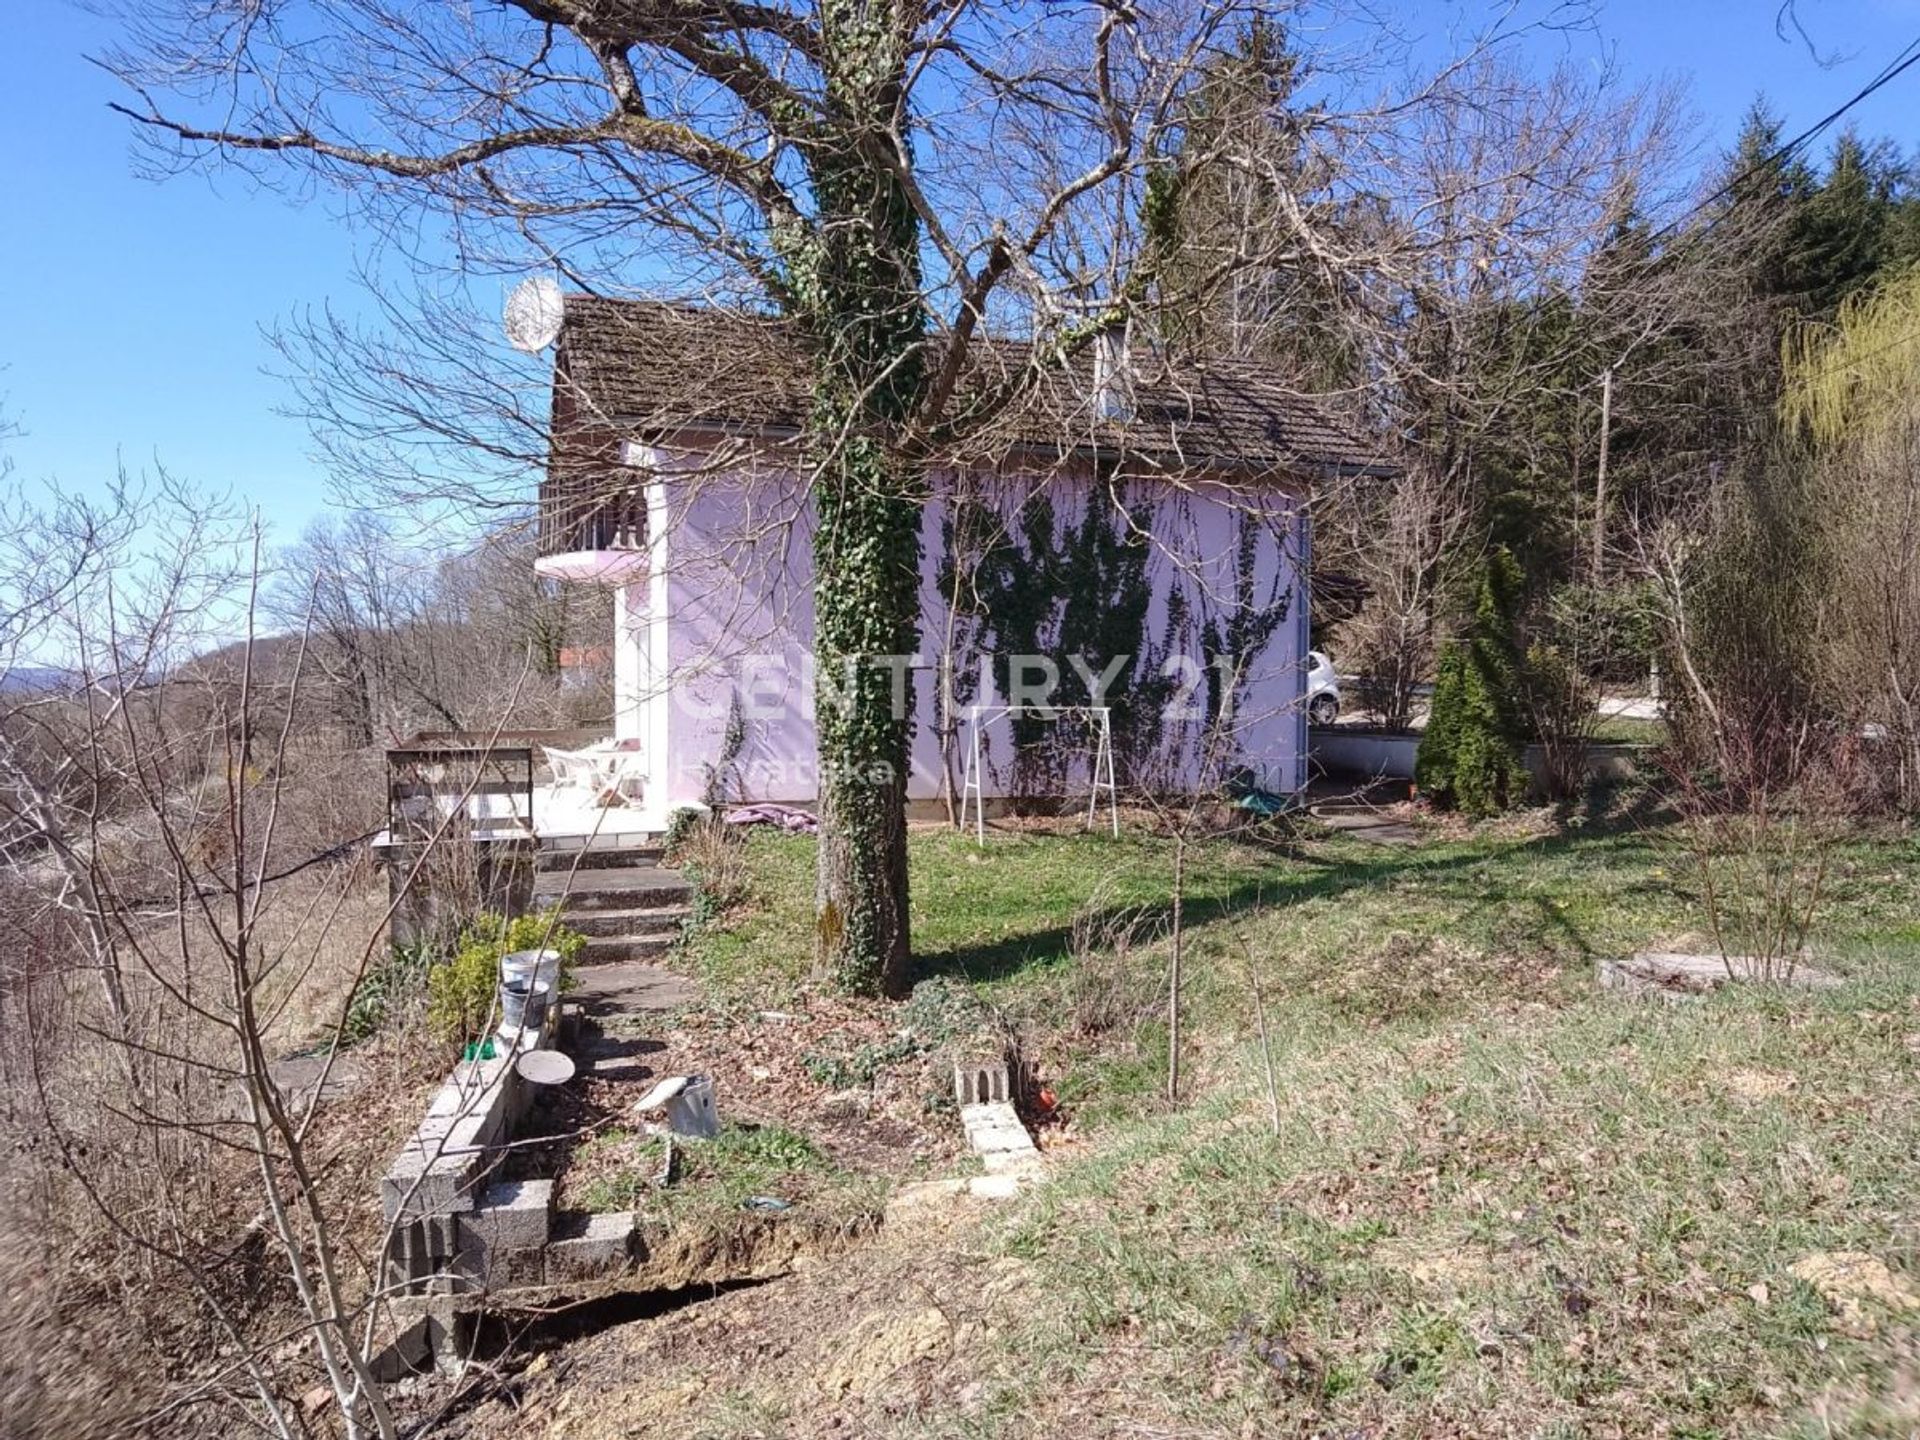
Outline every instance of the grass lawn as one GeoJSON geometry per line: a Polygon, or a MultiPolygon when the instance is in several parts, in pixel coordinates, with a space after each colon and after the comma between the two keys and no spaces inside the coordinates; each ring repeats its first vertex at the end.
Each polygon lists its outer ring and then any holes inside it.
{"type": "MultiPolygon", "coordinates": [[[[1848,982],[1836,991],[1728,994],[1677,1006],[1622,1000],[1593,986],[1593,961],[1652,944],[1705,948],[1681,850],[1658,824],[1622,822],[1559,829],[1536,817],[1392,849],[1316,833],[1198,847],[1190,864],[1186,1090],[1177,1108],[1163,1101],[1165,942],[1153,935],[1168,893],[1169,843],[1143,835],[993,834],[985,850],[943,831],[914,835],[913,902],[919,973],[967,980],[1018,1024],[1073,1120],[1049,1182],[1001,1214],[986,1243],[1033,1269],[1040,1302],[968,1360],[985,1378],[965,1406],[932,1407],[901,1422],[901,1433],[1563,1436],[1914,1435],[1920,1423],[1920,859],[1910,838],[1862,838],[1839,848],[1816,949],[1848,982]],[[1257,975],[1268,1012],[1277,1122],[1250,1000],[1257,975]]],[[[751,903],[690,941],[686,957],[723,990],[765,997],[800,993],[810,947],[811,841],[758,835],[748,845],[751,903]]]]}
{"type": "Polygon", "coordinates": [[[1666,723],[1660,719],[1621,715],[1599,717],[1594,729],[1593,738],[1596,743],[1621,744],[1658,745],[1667,739],[1666,723]]]}

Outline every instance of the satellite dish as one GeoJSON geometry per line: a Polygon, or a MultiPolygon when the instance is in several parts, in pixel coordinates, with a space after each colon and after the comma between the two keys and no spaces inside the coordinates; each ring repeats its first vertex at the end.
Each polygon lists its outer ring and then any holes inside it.
{"type": "Polygon", "coordinates": [[[504,329],[509,342],[517,349],[531,354],[546,349],[558,337],[564,317],[565,297],[560,285],[548,275],[530,277],[516,287],[507,299],[504,309],[504,329]]]}

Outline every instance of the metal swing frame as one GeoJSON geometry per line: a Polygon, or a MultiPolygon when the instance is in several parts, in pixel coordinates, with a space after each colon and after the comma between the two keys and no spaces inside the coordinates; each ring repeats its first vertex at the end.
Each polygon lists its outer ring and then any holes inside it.
{"type": "Polygon", "coordinates": [[[1108,798],[1112,836],[1119,837],[1119,821],[1111,724],[1111,706],[1002,704],[968,706],[969,745],[961,795],[959,826],[964,831],[971,801],[977,844],[985,847],[983,731],[994,721],[1017,716],[1038,715],[1053,722],[1072,715],[1085,721],[1095,741],[1090,791],[1084,829],[1092,830],[1103,785],[1108,798]]]}

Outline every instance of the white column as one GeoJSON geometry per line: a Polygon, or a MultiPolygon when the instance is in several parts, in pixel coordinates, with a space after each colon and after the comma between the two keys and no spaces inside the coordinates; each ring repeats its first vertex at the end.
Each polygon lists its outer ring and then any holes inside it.
{"type": "Polygon", "coordinates": [[[647,583],[617,585],[613,592],[614,614],[613,639],[614,657],[614,734],[617,739],[646,739],[644,724],[644,651],[647,635],[647,583]]]}
{"type": "Polygon", "coordinates": [[[637,733],[641,739],[647,777],[646,811],[659,823],[664,823],[670,784],[669,747],[670,691],[673,677],[669,630],[670,566],[669,510],[666,484],[655,477],[646,487],[648,514],[648,567],[644,601],[630,619],[635,631],[635,648],[643,681],[643,709],[637,733]]]}

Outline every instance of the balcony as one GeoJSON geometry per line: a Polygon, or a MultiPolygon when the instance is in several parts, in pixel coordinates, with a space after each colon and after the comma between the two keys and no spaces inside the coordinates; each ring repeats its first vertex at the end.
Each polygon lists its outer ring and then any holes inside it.
{"type": "Polygon", "coordinates": [[[541,488],[536,573],[547,578],[587,583],[626,584],[642,579],[646,574],[647,522],[645,490],[639,485],[587,486],[551,478],[541,488]]]}

